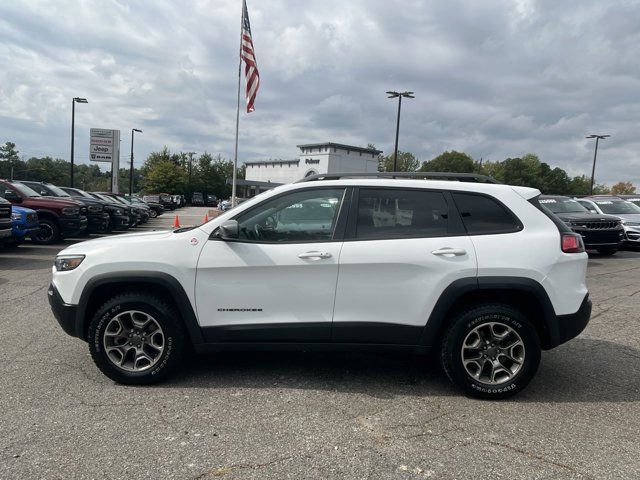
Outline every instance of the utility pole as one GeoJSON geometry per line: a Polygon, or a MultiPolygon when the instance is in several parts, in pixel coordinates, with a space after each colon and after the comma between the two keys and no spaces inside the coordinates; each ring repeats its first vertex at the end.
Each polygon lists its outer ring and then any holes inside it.
{"type": "Polygon", "coordinates": [[[393,165],[393,170],[394,172],[398,171],[397,166],[398,145],[399,135],[400,118],[402,98],[414,98],[414,92],[404,91],[406,92],[387,91],[388,98],[398,98],[398,104],[397,119],[395,139],[395,143],[393,165]]]}
{"type": "Polygon", "coordinates": [[[132,128],[131,133],[131,144],[130,167],[129,191],[130,197],[132,197],[133,191],[133,187],[134,165],[134,132],[142,133],[142,130],[134,128],[132,128]]]}
{"type": "Polygon", "coordinates": [[[593,161],[591,178],[590,187],[590,195],[593,195],[595,172],[596,163],[598,148],[599,139],[603,140],[611,136],[609,134],[605,135],[592,134],[586,137],[588,139],[596,138],[593,161]]]}
{"type": "Polygon", "coordinates": [[[71,143],[70,166],[70,187],[73,188],[74,186],[74,141],[75,133],[74,135],[75,125],[75,103],[88,103],[87,98],[75,97],[72,100],[72,111],[71,134],[71,143]]]}

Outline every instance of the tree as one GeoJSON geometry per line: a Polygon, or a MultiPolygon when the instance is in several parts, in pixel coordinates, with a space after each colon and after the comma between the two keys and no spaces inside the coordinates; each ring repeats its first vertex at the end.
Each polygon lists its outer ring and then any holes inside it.
{"type": "Polygon", "coordinates": [[[627,181],[622,183],[622,181],[615,184],[611,187],[611,195],[632,195],[636,193],[636,187],[632,183],[627,181]]]}
{"type": "MultiPolygon", "coordinates": [[[[420,165],[419,161],[411,152],[406,152],[398,151],[397,167],[397,171],[406,172],[413,172],[417,170],[420,165]]],[[[381,155],[378,160],[378,170],[381,172],[392,172],[394,163],[394,154],[385,156],[381,155]]]]}
{"type": "Polygon", "coordinates": [[[187,174],[185,166],[186,162],[186,154],[172,154],[165,145],[162,151],[158,152],[152,152],[145,161],[141,169],[142,183],[143,190],[148,193],[184,193],[187,178],[187,174]]]}
{"type": "Polygon", "coordinates": [[[16,149],[16,144],[7,140],[4,145],[0,146],[0,159],[4,160],[0,165],[0,178],[12,178],[12,174],[20,165],[20,159],[18,153],[19,153],[16,149]]]}
{"type": "Polygon", "coordinates": [[[420,171],[435,172],[471,173],[477,170],[474,160],[467,154],[463,152],[451,151],[446,151],[431,160],[423,162],[420,171]]]}

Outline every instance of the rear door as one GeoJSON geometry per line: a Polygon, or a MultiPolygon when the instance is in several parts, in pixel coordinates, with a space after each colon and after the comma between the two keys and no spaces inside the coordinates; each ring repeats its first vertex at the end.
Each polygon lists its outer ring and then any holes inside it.
{"type": "Polygon", "coordinates": [[[361,187],[355,190],[344,244],[341,252],[332,337],[334,342],[356,342],[394,344],[417,344],[423,329],[435,304],[446,287],[459,278],[477,276],[477,263],[473,244],[466,234],[449,193],[439,190],[361,187]]]}

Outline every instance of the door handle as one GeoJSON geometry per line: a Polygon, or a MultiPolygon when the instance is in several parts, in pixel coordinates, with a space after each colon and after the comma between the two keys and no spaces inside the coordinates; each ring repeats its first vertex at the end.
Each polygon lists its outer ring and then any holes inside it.
{"type": "Polygon", "coordinates": [[[304,259],[327,259],[332,257],[331,253],[326,252],[314,251],[310,251],[308,252],[302,253],[298,255],[299,258],[304,259]]]}
{"type": "Polygon", "coordinates": [[[467,253],[465,249],[461,248],[444,247],[430,252],[434,255],[443,256],[459,256],[466,255],[467,253]]]}

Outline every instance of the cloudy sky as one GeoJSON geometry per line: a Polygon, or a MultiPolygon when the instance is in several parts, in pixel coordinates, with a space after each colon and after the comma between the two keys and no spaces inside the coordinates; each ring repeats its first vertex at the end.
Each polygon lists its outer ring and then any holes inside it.
{"type": "MultiPolygon", "coordinates": [[[[247,0],[261,80],[254,114],[241,114],[240,160],[296,157],[295,144],[326,141],[364,145],[371,143],[388,153],[393,149],[396,104],[383,93],[390,89],[415,90],[416,98],[403,104],[400,146],[426,161],[446,149],[462,150],[477,158],[496,160],[533,152],[552,165],[566,168],[570,174],[589,173],[594,145],[583,137],[591,133],[612,134],[599,151],[598,182],[633,181],[640,186],[640,1],[563,0],[461,1],[451,0],[247,0]]],[[[122,129],[122,161],[128,158],[130,128],[141,128],[145,133],[136,137],[136,164],[148,153],[165,145],[174,150],[218,153],[231,157],[233,148],[241,0],[100,0],[66,1],[17,0],[0,2],[0,142],[14,141],[23,155],[69,157],[71,97],[84,95],[90,103],[76,108],[76,159],[87,163],[89,127],[122,129]]]]}

